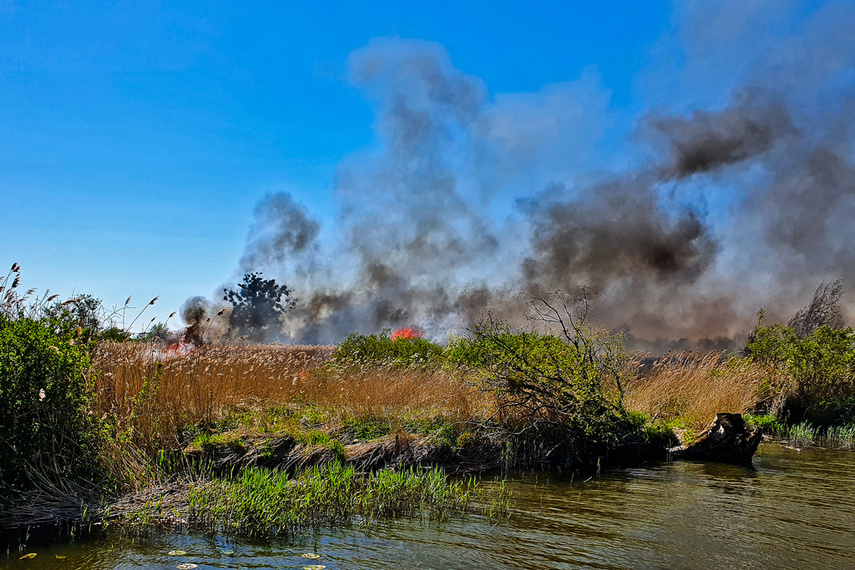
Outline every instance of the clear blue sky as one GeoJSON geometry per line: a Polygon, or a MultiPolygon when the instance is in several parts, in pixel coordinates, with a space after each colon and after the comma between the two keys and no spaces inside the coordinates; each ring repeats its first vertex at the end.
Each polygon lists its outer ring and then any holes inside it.
{"type": "Polygon", "coordinates": [[[688,52],[684,36],[692,31],[687,14],[703,9],[702,2],[676,3],[660,1],[482,2],[34,2],[6,0],[0,8],[0,265],[22,264],[24,285],[63,294],[88,293],[119,306],[131,294],[137,307],[158,295],[161,299],[151,315],[163,319],[191,295],[211,295],[223,285],[234,281],[256,202],[266,194],[285,190],[308,207],[328,228],[334,227],[331,182],[341,160],[377,143],[370,99],[348,79],[348,57],[378,36],[419,39],[440,44],[461,72],[480,78],[488,94],[537,92],[549,85],[593,74],[607,98],[611,129],[604,137],[606,149],[617,153],[631,136],[634,119],[644,110],[663,106],[683,110],[695,104],[722,104],[740,73],[740,50],[761,50],[823,2],[725,2],[741,21],[734,22],[735,48],[724,61],[688,52]],[[683,66],[686,56],[698,62],[689,71],[683,66]]]}

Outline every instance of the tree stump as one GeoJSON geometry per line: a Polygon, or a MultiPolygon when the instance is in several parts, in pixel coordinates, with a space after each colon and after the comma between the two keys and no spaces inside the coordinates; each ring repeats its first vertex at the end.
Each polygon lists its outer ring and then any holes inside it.
{"type": "Polygon", "coordinates": [[[718,413],[715,418],[701,434],[690,444],[673,448],[669,450],[673,459],[710,460],[738,464],[750,464],[753,456],[762,440],[762,431],[759,427],[749,431],[741,414],[725,413],[718,413]]]}

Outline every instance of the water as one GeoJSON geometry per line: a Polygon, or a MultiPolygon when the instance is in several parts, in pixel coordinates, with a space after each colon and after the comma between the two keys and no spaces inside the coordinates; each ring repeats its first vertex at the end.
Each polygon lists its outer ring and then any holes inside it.
{"type": "Polygon", "coordinates": [[[578,481],[552,474],[533,474],[514,477],[509,483],[516,503],[511,517],[502,521],[473,516],[441,525],[405,520],[364,527],[310,532],[292,539],[263,544],[194,535],[162,534],[139,541],[112,534],[96,539],[31,546],[37,557],[18,561],[19,551],[0,556],[0,568],[128,569],[135,568],[172,569],[189,561],[200,568],[298,568],[323,564],[327,569],[488,568],[726,568],[730,569],[777,568],[823,570],[855,568],[855,453],[788,449],[773,443],[762,445],[751,469],[720,464],[679,462],[613,472],[598,480],[578,481]],[[185,555],[169,556],[171,550],[187,551],[185,555]],[[319,559],[304,558],[309,553],[319,554],[319,559]]]}

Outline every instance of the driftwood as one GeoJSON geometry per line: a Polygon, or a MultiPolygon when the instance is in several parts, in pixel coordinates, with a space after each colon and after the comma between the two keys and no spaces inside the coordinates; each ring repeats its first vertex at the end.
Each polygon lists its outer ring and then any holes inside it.
{"type": "Polygon", "coordinates": [[[741,414],[727,413],[719,413],[704,431],[690,444],[669,449],[672,459],[707,460],[718,461],[737,464],[750,464],[759,444],[762,440],[762,431],[759,427],[749,431],[741,414]]]}

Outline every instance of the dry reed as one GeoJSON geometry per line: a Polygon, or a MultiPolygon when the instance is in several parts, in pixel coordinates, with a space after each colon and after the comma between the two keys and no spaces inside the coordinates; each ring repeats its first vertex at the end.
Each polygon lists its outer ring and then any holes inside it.
{"type": "Polygon", "coordinates": [[[172,356],[156,349],[153,345],[105,343],[98,347],[95,363],[99,370],[95,411],[103,418],[110,419],[119,431],[146,447],[154,448],[174,442],[178,430],[189,425],[206,425],[218,420],[235,407],[264,408],[293,404],[310,404],[359,416],[441,415],[452,420],[468,419],[472,414],[487,414],[491,404],[484,395],[467,384],[461,371],[432,368],[381,366],[367,367],[317,368],[330,357],[333,346],[224,345],[200,348],[186,355],[172,356]]]}
{"type": "Polygon", "coordinates": [[[627,385],[625,397],[625,403],[630,410],[649,414],[651,418],[668,421],[679,419],[686,428],[697,430],[703,429],[716,414],[721,412],[742,413],[752,410],[757,402],[760,384],[769,378],[769,370],[743,359],[726,359],[722,354],[714,353],[703,355],[688,353],[661,359],[655,363],[649,373],[641,375],[627,385]]]}

